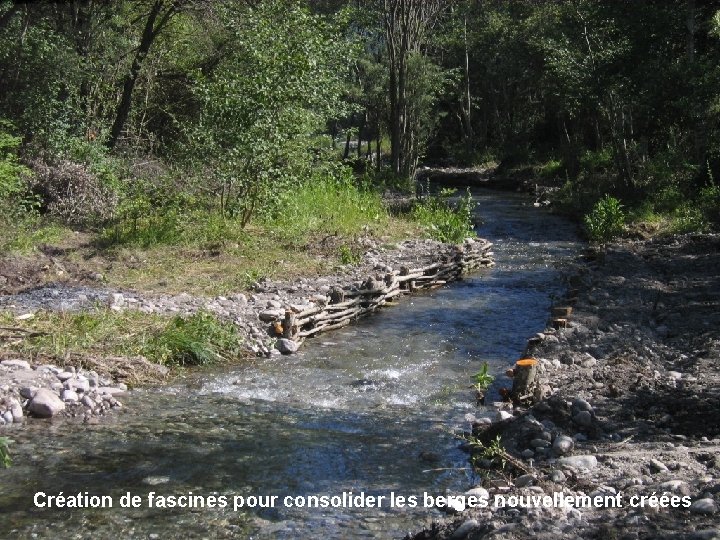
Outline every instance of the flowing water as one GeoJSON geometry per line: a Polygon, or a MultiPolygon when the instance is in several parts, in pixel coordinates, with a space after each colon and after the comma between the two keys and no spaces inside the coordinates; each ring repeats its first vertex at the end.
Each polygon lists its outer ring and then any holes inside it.
{"type": "Polygon", "coordinates": [[[544,328],[553,296],[563,293],[558,266],[578,249],[572,225],[535,207],[523,195],[478,191],[479,235],[493,241],[497,265],[440,290],[402,299],[402,307],[391,307],[350,327],[307,342],[297,356],[265,359],[231,370],[195,372],[173,386],[134,392],[122,412],[99,425],[73,426],[36,422],[12,432],[14,467],[0,471],[0,538],[111,538],[380,538],[401,537],[438,511],[424,507],[424,493],[434,496],[465,491],[476,481],[453,433],[468,429],[467,413],[479,414],[470,387],[472,376],[486,360],[494,373],[500,373],[518,358],[528,337],[544,328]],[[110,495],[114,507],[96,510],[35,508],[33,501],[36,493],[110,495]],[[148,494],[167,495],[227,496],[229,508],[148,508],[148,494]],[[297,508],[311,496],[340,496],[351,491],[354,496],[384,496],[380,508],[297,508]],[[260,496],[277,496],[274,507],[233,510],[234,497],[260,496]],[[390,506],[390,495],[417,498],[417,508],[390,506]],[[129,492],[140,497],[140,508],[120,508],[121,497],[129,492]]]}

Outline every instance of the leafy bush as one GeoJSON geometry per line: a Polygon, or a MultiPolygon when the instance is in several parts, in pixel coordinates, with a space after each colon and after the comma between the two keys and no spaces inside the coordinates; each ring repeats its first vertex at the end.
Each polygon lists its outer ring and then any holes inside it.
{"type": "Polygon", "coordinates": [[[684,204],[676,208],[672,215],[671,231],[680,234],[694,232],[704,232],[709,228],[709,224],[700,208],[689,204],[684,204]]]}
{"type": "Polygon", "coordinates": [[[171,365],[185,366],[190,365],[203,365],[227,359],[240,353],[241,340],[231,324],[218,321],[213,315],[205,312],[199,312],[189,317],[185,318],[178,316],[172,319],[168,325],[160,332],[149,340],[145,353],[149,358],[156,362],[171,365]]]}
{"type": "Polygon", "coordinates": [[[456,190],[444,189],[437,195],[425,195],[413,209],[411,215],[414,220],[427,227],[431,237],[439,241],[453,243],[461,243],[465,238],[475,236],[473,225],[472,214],[475,206],[468,188],[465,197],[461,197],[454,205],[451,199],[456,190]]]}
{"type": "Polygon", "coordinates": [[[357,249],[353,249],[344,244],[339,247],[339,256],[341,264],[346,265],[356,265],[360,263],[362,259],[361,253],[359,253],[357,249]]]}
{"type": "Polygon", "coordinates": [[[617,236],[622,232],[625,219],[625,215],[619,200],[609,195],[606,195],[597,202],[590,213],[585,216],[583,221],[588,235],[591,240],[597,242],[603,242],[611,240],[617,236]]]}

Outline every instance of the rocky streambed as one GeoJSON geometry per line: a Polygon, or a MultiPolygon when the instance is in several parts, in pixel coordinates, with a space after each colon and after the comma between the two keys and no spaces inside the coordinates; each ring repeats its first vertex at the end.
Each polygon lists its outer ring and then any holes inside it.
{"type": "MultiPolygon", "coordinates": [[[[107,289],[53,285],[31,289],[0,297],[0,309],[11,310],[20,319],[32,318],[38,310],[73,312],[107,309],[114,311],[135,310],[150,314],[188,315],[205,310],[233,323],[251,355],[295,354],[304,338],[345,326],[406,294],[443,285],[461,278],[464,273],[494,264],[489,241],[468,238],[462,245],[451,245],[429,240],[412,240],[389,246],[382,246],[376,241],[366,238],[366,251],[360,264],[343,266],[335,275],[285,282],[264,280],[257,284],[251,294],[240,293],[212,298],[193,297],[187,294],[168,296],[107,289]]],[[[26,359],[11,358],[0,362],[0,426],[21,423],[28,414],[37,417],[68,416],[88,421],[122,405],[116,397],[126,393],[127,385],[121,380],[114,380],[107,374],[71,365],[30,364],[26,359]]],[[[167,375],[168,370],[139,358],[110,358],[110,364],[128,364],[130,372],[146,371],[154,377],[167,375]]]]}
{"type": "MultiPolygon", "coordinates": [[[[490,504],[460,512],[449,510],[453,515],[407,537],[415,539],[548,538],[626,538],[719,539],[718,508],[720,501],[720,308],[720,235],[694,235],[641,241],[627,241],[587,252],[569,274],[569,295],[554,302],[566,316],[529,340],[527,353],[539,360],[540,381],[533,404],[505,411],[502,417],[476,414],[467,447],[486,479],[464,495],[482,496],[490,504]],[[499,436],[502,442],[505,465],[486,451],[499,436]],[[557,497],[571,497],[571,504],[559,504],[557,497]],[[494,504],[502,500],[513,504],[494,504]]],[[[496,385],[509,387],[511,380],[502,377],[496,385]]]]}

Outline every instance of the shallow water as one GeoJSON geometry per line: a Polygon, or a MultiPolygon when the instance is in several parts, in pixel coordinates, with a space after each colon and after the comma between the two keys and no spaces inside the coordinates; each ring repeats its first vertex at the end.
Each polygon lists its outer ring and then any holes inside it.
{"type": "Polygon", "coordinates": [[[517,359],[530,335],[544,328],[552,298],[563,293],[558,266],[578,249],[572,225],[531,205],[525,196],[484,191],[475,193],[482,223],[477,233],[493,242],[497,265],[440,290],[402,299],[402,307],[391,307],[344,330],[328,333],[306,343],[297,356],[258,360],[238,369],[195,373],[171,387],[134,392],[122,412],[101,425],[81,426],[30,424],[12,432],[14,467],[0,471],[0,538],[52,537],[219,538],[377,538],[400,537],[437,511],[423,508],[423,496],[463,492],[476,481],[453,434],[470,427],[464,415],[477,412],[469,385],[484,361],[498,374],[517,359]],[[386,497],[381,508],[287,508],[283,497],[338,496],[345,492],[386,497]],[[99,510],[34,508],[33,496],[39,492],[112,496],[114,508],[99,510]],[[226,495],[230,508],[148,508],[148,493],[163,495],[226,495]],[[233,496],[278,495],[274,508],[233,511],[233,496]],[[417,508],[390,508],[389,494],[418,497],[417,508]],[[121,497],[128,492],[141,497],[141,508],[119,508],[121,497]]]}

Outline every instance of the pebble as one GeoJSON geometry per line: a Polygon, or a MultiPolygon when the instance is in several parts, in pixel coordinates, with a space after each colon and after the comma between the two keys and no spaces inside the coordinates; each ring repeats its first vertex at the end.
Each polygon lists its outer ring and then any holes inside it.
{"type": "Polygon", "coordinates": [[[571,452],[574,447],[574,443],[573,439],[565,435],[558,435],[553,443],[553,451],[556,455],[561,456],[565,455],[571,452]]]}
{"type": "Polygon", "coordinates": [[[66,409],[65,408],[65,404],[53,391],[43,388],[42,388],[37,391],[35,395],[28,405],[28,410],[35,415],[42,417],[51,417],[66,409]]]}
{"type": "Polygon", "coordinates": [[[480,526],[479,522],[474,519],[468,519],[461,524],[453,533],[450,537],[451,540],[460,540],[468,536],[467,535],[480,526]]]}
{"type": "Polygon", "coordinates": [[[494,419],[495,422],[499,422],[507,420],[514,418],[513,414],[507,411],[501,410],[496,413],[494,419]]]}
{"type": "Polygon", "coordinates": [[[283,354],[292,354],[296,352],[299,348],[299,344],[293,340],[284,338],[281,338],[277,340],[275,347],[278,351],[283,354]]]}
{"type": "Polygon", "coordinates": [[[8,360],[4,360],[0,362],[0,365],[3,366],[12,368],[29,369],[31,368],[30,364],[27,361],[19,359],[10,359],[8,360]]]}
{"type": "Polygon", "coordinates": [[[709,514],[713,514],[717,512],[717,507],[714,500],[711,498],[702,498],[704,499],[699,499],[693,502],[690,507],[690,511],[694,513],[709,514]]]}
{"type": "Polygon", "coordinates": [[[593,455],[578,455],[576,456],[572,456],[560,458],[558,462],[561,466],[565,466],[578,469],[583,468],[591,470],[596,468],[598,463],[597,458],[593,455]]]}
{"type": "Polygon", "coordinates": [[[583,410],[579,412],[573,416],[573,421],[578,425],[582,427],[592,427],[592,414],[588,411],[583,410]]]}
{"type": "Polygon", "coordinates": [[[557,470],[553,470],[550,476],[551,481],[555,482],[556,483],[563,483],[566,481],[566,477],[564,473],[560,470],[555,469],[557,470]]]}

